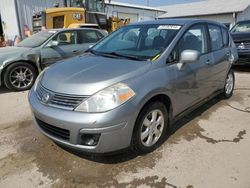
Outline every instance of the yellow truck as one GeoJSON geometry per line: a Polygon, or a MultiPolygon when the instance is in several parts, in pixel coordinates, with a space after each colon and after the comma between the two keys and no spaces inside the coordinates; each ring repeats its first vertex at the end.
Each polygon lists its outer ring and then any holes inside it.
{"type": "Polygon", "coordinates": [[[125,20],[114,17],[107,18],[107,16],[105,13],[105,5],[104,0],[70,0],[69,8],[65,3],[65,7],[60,7],[50,8],[40,12],[35,13],[33,17],[33,32],[37,32],[42,30],[44,28],[49,29],[58,28],[87,27],[98,27],[102,29],[106,30],[110,32],[124,25],[127,25],[130,21],[129,19],[125,19],[125,20]]]}

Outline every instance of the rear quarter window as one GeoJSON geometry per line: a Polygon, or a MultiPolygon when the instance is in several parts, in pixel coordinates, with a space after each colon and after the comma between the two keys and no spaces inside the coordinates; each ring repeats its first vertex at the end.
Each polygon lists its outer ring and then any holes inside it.
{"type": "Polygon", "coordinates": [[[81,30],[83,31],[78,31],[78,44],[91,43],[95,43],[97,42],[102,38],[104,37],[97,31],[93,30],[81,30]]]}

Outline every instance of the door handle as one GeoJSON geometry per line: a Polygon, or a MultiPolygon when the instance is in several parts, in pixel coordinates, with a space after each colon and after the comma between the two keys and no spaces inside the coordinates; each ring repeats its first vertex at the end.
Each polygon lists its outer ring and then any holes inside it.
{"type": "Polygon", "coordinates": [[[75,53],[79,52],[79,50],[72,50],[73,53],[75,53]]]}

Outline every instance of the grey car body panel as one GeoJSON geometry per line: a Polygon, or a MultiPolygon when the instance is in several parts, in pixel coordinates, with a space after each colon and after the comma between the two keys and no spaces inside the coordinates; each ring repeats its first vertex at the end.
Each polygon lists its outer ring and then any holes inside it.
{"type": "Polygon", "coordinates": [[[6,47],[0,48],[0,87],[2,82],[1,78],[2,78],[2,71],[9,65],[15,62],[19,62],[22,61],[31,63],[35,65],[39,73],[44,67],[46,67],[54,63],[63,59],[69,58],[73,56],[79,55],[85,51],[95,43],[76,44],[74,45],[69,45],[50,47],[47,46],[51,39],[62,32],[72,31],[85,30],[93,30],[98,32],[104,37],[105,37],[104,33],[102,31],[95,29],[87,28],[80,28],[76,29],[56,29],[51,31],[55,31],[55,33],[44,42],[44,43],[37,47],[32,48],[26,47],[16,47],[18,46],[6,47]]]}
{"type": "Polygon", "coordinates": [[[202,54],[197,62],[184,64],[176,63],[167,63],[167,59],[179,40],[187,30],[190,27],[194,24],[205,24],[209,23],[224,26],[220,24],[213,22],[201,20],[171,19],[135,23],[138,24],[167,24],[182,25],[181,29],[170,44],[162,54],[156,61],[134,61],[126,59],[102,57],[89,54],[89,53],[69,59],[62,63],[51,66],[44,74],[41,80],[41,84],[49,90],[58,93],[74,95],[89,96],[107,87],[120,82],[124,83],[134,90],[135,96],[124,104],[110,111],[102,113],[83,113],[72,111],[63,110],[44,105],[39,101],[34,90],[31,90],[29,99],[31,107],[35,117],[49,124],[62,128],[70,129],[73,135],[70,138],[70,142],[65,142],[42,131],[46,135],[52,139],[71,148],[75,148],[80,150],[101,153],[108,152],[124,148],[130,145],[136,120],[140,112],[147,102],[155,96],[159,95],[163,95],[169,98],[171,103],[171,115],[170,119],[174,121],[178,116],[197,104],[202,102],[214,94],[222,91],[224,87],[226,76],[231,67],[232,62],[229,61],[228,51],[237,61],[237,54],[234,54],[235,48],[232,41],[230,47],[221,50],[217,52],[210,52],[206,54],[202,54]],[[102,132],[103,129],[108,131],[104,131],[97,146],[91,147],[77,145],[77,139],[80,133],[102,132]],[[108,130],[108,127],[117,127],[115,130],[108,130]]]}

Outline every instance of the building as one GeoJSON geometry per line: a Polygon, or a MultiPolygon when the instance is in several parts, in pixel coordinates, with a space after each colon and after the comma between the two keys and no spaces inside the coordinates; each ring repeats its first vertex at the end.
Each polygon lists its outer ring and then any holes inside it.
{"type": "Polygon", "coordinates": [[[63,4],[63,0],[0,0],[0,22],[2,27],[0,27],[0,35],[4,33],[5,39],[6,40],[14,40],[16,36],[20,36],[23,37],[24,35],[24,28],[27,26],[31,31],[32,29],[32,16],[35,11],[40,11],[53,6],[56,3],[60,3],[61,5],[63,4]]]}
{"type": "Polygon", "coordinates": [[[238,21],[248,19],[250,19],[250,0],[203,0],[205,1],[201,1],[182,4],[178,4],[161,7],[163,9],[167,11],[167,13],[163,15],[160,16],[160,18],[189,18],[206,19],[216,21],[223,23],[228,26],[232,26],[233,25],[238,21]]]}
{"type": "MultiPolygon", "coordinates": [[[[24,37],[24,31],[27,27],[32,31],[32,17],[35,11],[37,12],[53,7],[55,3],[59,3],[60,7],[64,5],[64,0],[0,0],[0,35],[4,35],[6,40],[10,40],[14,41],[17,36],[24,37]]],[[[105,0],[105,6],[106,4],[105,10],[107,14],[107,17],[112,16],[117,16],[120,18],[130,18],[131,22],[135,22],[143,20],[155,19],[166,12],[163,10],[158,8],[154,8],[132,4],[121,3],[114,1],[105,0]]],[[[71,0],[67,0],[69,6],[71,0]]]]}
{"type": "Polygon", "coordinates": [[[167,12],[160,8],[154,8],[146,6],[142,6],[134,4],[122,3],[115,1],[110,1],[110,2],[107,0],[105,1],[106,7],[106,12],[108,17],[113,16],[115,16],[121,18],[121,19],[130,18],[131,22],[137,22],[146,20],[150,20],[155,19],[167,12]]]}

